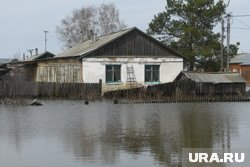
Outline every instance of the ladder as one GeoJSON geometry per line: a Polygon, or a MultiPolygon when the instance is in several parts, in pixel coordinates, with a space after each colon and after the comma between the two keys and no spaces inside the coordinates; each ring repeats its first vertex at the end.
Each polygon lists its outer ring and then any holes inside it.
{"type": "Polygon", "coordinates": [[[133,85],[136,84],[136,79],[134,71],[133,65],[127,65],[127,82],[129,85],[133,85]]]}

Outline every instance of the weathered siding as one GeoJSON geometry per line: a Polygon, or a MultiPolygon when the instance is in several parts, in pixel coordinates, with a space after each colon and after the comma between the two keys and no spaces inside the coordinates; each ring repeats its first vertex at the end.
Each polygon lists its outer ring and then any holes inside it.
{"type": "Polygon", "coordinates": [[[41,82],[48,82],[67,83],[81,83],[82,81],[82,69],[80,61],[76,60],[71,60],[67,59],[63,60],[58,60],[54,59],[56,60],[50,60],[43,62],[38,62],[37,72],[36,81],[41,82]]]}
{"type": "Polygon", "coordinates": [[[111,91],[104,93],[104,97],[110,99],[117,99],[121,98],[130,99],[140,99],[144,100],[151,99],[163,100],[167,100],[171,102],[175,102],[183,100],[192,102],[198,102],[197,99],[215,100],[216,99],[222,100],[226,100],[229,96],[231,100],[239,98],[245,99],[244,98],[246,94],[245,83],[223,83],[219,84],[207,83],[198,83],[188,79],[185,80],[162,84],[136,88],[119,90],[111,91]]]}
{"type": "Polygon", "coordinates": [[[196,82],[185,76],[187,75],[181,74],[181,76],[175,80],[176,86],[176,96],[188,97],[203,96],[212,96],[210,97],[217,96],[240,96],[245,95],[246,91],[246,86],[245,82],[220,82],[216,83],[208,82],[196,82]]]}
{"type": "Polygon", "coordinates": [[[168,49],[159,42],[155,40],[152,40],[152,38],[139,31],[135,30],[112,42],[99,49],[91,54],[88,55],[88,57],[97,56],[116,56],[114,57],[121,56],[131,56],[135,57],[137,56],[164,57],[179,57],[174,52],[169,49],[168,49]]]}
{"type": "Polygon", "coordinates": [[[230,64],[230,71],[233,72],[239,72],[237,73],[241,74],[241,67],[239,63],[233,63],[235,64],[230,64]]]}
{"type": "Polygon", "coordinates": [[[244,66],[241,66],[241,75],[245,78],[248,85],[250,85],[250,65],[246,66],[248,65],[244,66]]]}
{"type": "Polygon", "coordinates": [[[65,83],[43,82],[36,82],[26,81],[14,80],[12,81],[0,81],[0,98],[4,98],[9,97],[13,98],[18,97],[36,97],[61,98],[97,98],[101,96],[101,82],[99,83],[65,83]]]}
{"type": "Polygon", "coordinates": [[[246,80],[247,85],[250,85],[250,65],[241,65],[238,63],[233,63],[231,64],[230,65],[230,71],[232,72],[236,72],[236,71],[246,79],[246,80]]]}
{"type": "Polygon", "coordinates": [[[9,64],[6,68],[8,72],[3,76],[3,80],[12,80],[29,81],[35,81],[36,79],[36,73],[37,65],[36,63],[30,64],[20,63],[16,63],[14,64],[9,64]]]}

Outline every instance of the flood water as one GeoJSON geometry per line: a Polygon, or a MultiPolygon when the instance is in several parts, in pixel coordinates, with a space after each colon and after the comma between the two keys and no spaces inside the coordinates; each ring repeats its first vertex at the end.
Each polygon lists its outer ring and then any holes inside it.
{"type": "Polygon", "coordinates": [[[84,105],[84,101],[43,101],[44,105],[39,107],[27,106],[22,106],[0,105],[0,167],[77,167],[88,166],[92,167],[111,166],[117,167],[144,166],[173,166],[171,159],[172,155],[176,155],[181,154],[182,148],[250,148],[250,103],[225,103],[171,104],[137,104],[115,105],[111,102],[106,101],[92,102],[88,105],[84,105]]]}

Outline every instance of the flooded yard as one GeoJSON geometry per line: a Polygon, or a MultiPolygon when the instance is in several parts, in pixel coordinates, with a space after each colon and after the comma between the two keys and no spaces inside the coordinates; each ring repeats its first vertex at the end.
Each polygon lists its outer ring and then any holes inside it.
{"type": "Polygon", "coordinates": [[[92,167],[111,166],[119,167],[140,166],[172,166],[176,165],[172,160],[173,155],[181,155],[182,148],[248,148],[250,139],[250,113],[249,111],[250,103],[206,103],[174,104],[137,104],[115,105],[111,102],[107,101],[102,101],[92,102],[88,105],[84,105],[84,101],[41,101],[44,105],[39,107],[25,106],[0,105],[0,167],[77,167],[88,166],[92,167]]]}

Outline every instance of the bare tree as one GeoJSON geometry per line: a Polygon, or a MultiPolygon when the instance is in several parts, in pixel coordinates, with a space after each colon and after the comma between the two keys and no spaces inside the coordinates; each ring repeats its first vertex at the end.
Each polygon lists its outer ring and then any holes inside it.
{"type": "Polygon", "coordinates": [[[126,25],[121,21],[120,20],[119,15],[119,11],[113,3],[108,4],[102,4],[98,7],[94,6],[83,7],[80,9],[75,9],[72,14],[72,16],[68,16],[60,22],[62,24],[56,27],[56,31],[60,40],[63,42],[65,47],[69,48],[81,43],[84,41],[88,40],[91,36],[90,31],[91,30],[98,35],[104,35],[117,31],[122,30],[126,28],[126,25]]]}
{"type": "Polygon", "coordinates": [[[100,34],[103,35],[107,34],[127,28],[126,27],[126,26],[121,20],[120,22],[119,15],[119,10],[114,7],[116,6],[112,3],[108,4],[101,4],[99,8],[98,7],[99,15],[99,20],[98,18],[100,29],[100,34]]]}

